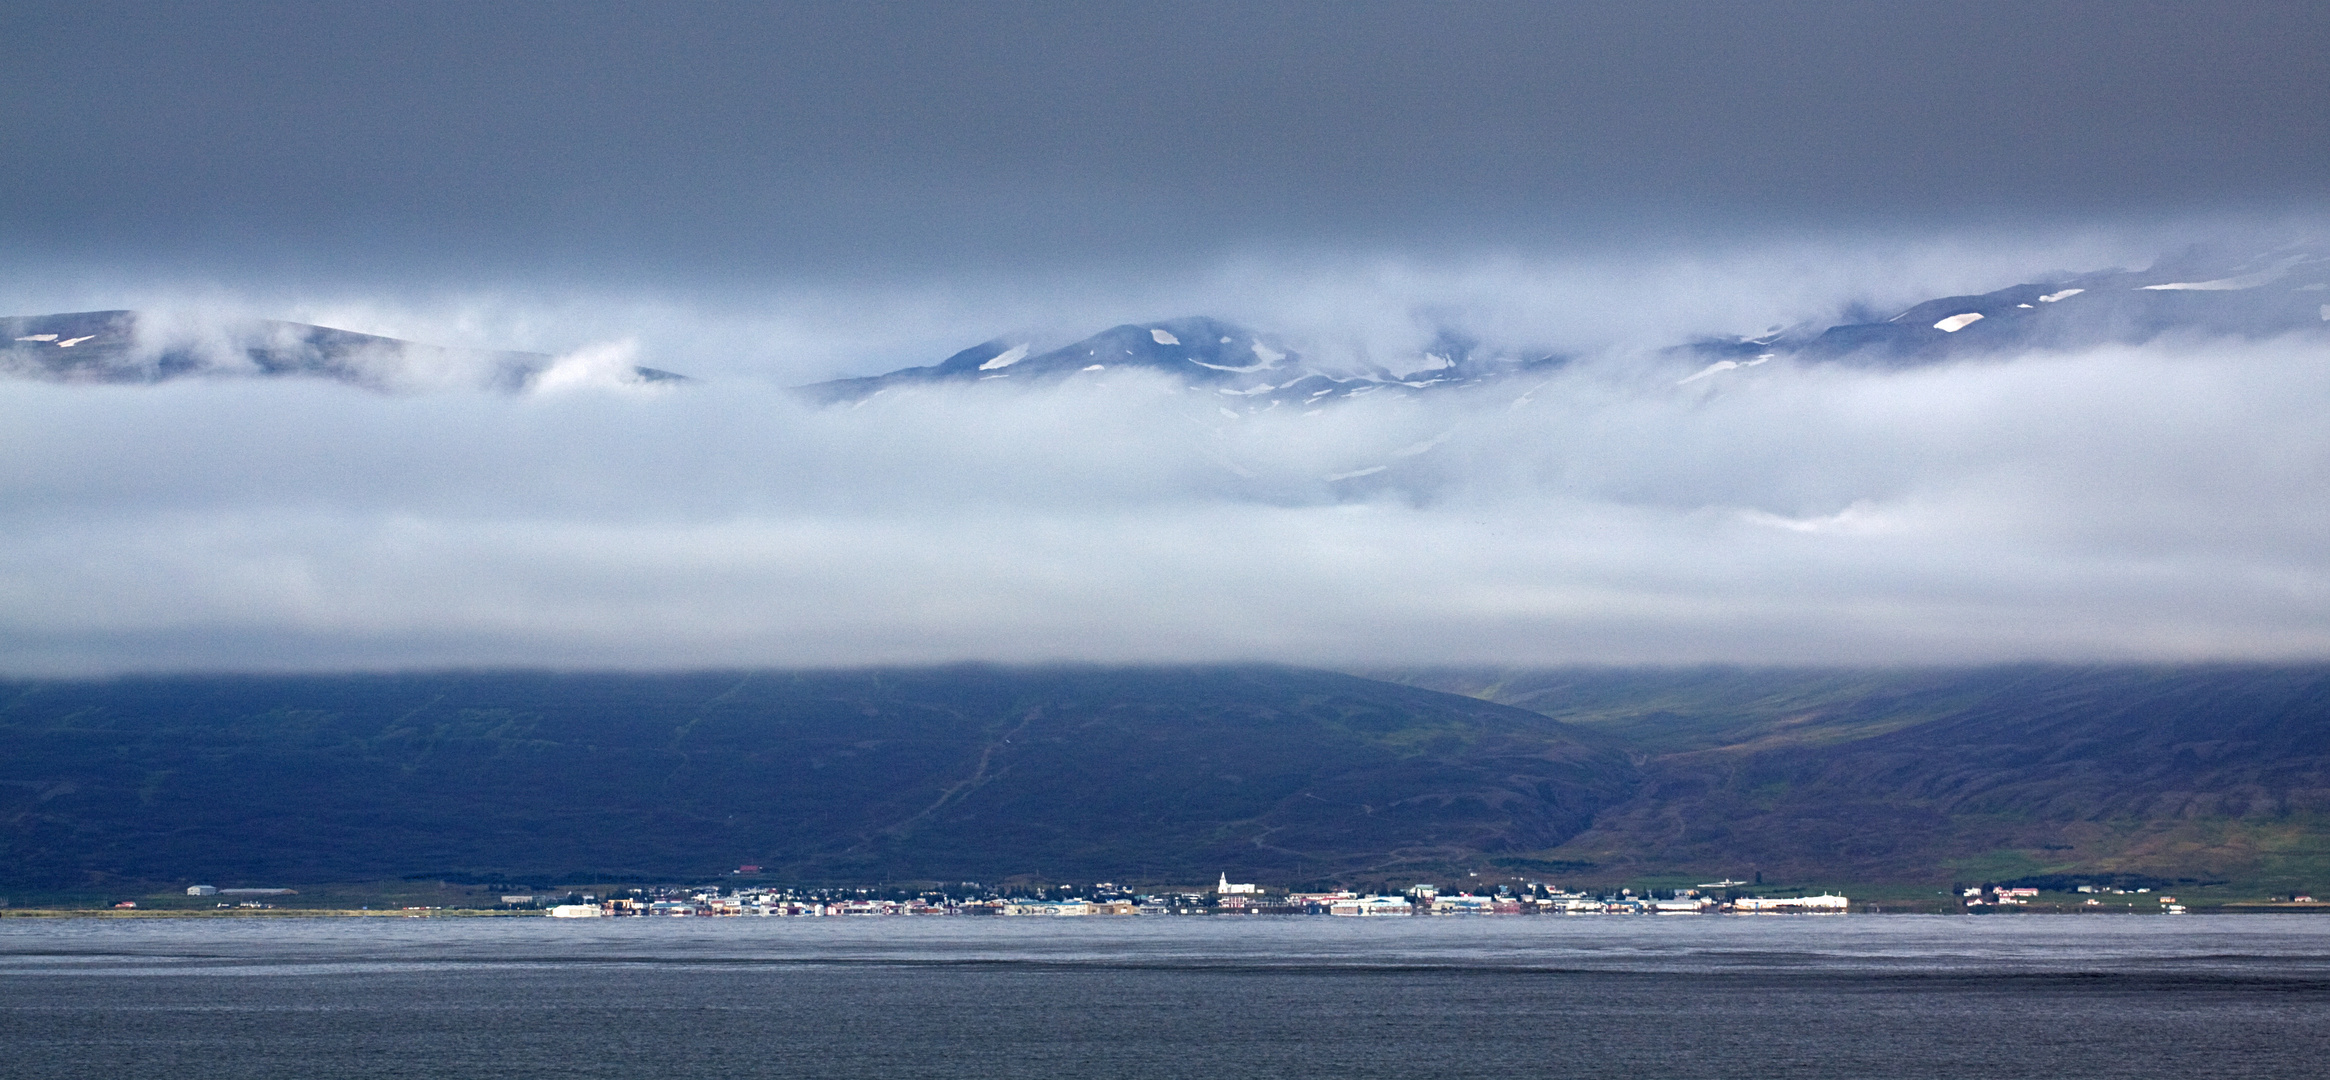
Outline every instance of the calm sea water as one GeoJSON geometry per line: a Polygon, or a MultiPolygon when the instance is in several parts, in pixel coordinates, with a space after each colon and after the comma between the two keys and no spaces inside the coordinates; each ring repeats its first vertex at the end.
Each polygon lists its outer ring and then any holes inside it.
{"type": "Polygon", "coordinates": [[[1936,1077],[2087,1074],[2204,1077],[2315,1077],[2330,1069],[2330,917],[1845,917],[1772,918],[1199,919],[149,920],[0,920],[0,1076],[465,1077],[1431,1077],[1461,1075],[1936,1077]]]}

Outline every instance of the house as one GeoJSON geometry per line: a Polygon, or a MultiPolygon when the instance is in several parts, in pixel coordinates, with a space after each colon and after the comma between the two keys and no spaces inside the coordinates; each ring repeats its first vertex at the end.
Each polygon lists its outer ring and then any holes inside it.
{"type": "Polygon", "coordinates": [[[1819,896],[1791,898],[1742,898],[1732,903],[1734,911],[1776,912],[1789,911],[1816,912],[1842,912],[1848,909],[1849,901],[1846,896],[1825,894],[1819,896]]]}
{"type": "Polygon", "coordinates": [[[1440,915],[1495,914],[1495,900],[1490,897],[1460,894],[1453,896],[1438,896],[1431,903],[1431,914],[1440,915]]]}
{"type": "Polygon", "coordinates": [[[1333,916],[1364,917],[1407,915],[1412,914],[1414,908],[1407,898],[1395,896],[1369,896],[1365,897],[1349,897],[1335,900],[1328,906],[1328,913],[1333,916]]]}

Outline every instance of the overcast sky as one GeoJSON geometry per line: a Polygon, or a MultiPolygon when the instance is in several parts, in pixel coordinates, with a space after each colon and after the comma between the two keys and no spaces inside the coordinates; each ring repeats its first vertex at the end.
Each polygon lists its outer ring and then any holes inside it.
{"type": "Polygon", "coordinates": [[[2330,164],[2330,10],[2317,3],[1965,2],[1941,7],[1847,0],[1798,3],[868,3],[31,3],[0,12],[4,241],[21,256],[164,261],[191,272],[248,273],[270,266],[370,275],[499,273],[526,278],[914,276],[990,268],[1203,262],[1228,251],[1288,243],[1405,250],[1639,240],[1644,233],[1968,225],[2315,205],[2330,164]]]}
{"type": "Polygon", "coordinates": [[[2202,240],[2236,248],[2320,237],[2330,205],[2330,8],[2317,3],[1900,3],[417,4],[15,3],[0,9],[0,315],[133,306],[199,317],[275,316],[450,344],[633,359],[706,377],[679,393],[584,385],[521,398],[240,382],[115,389],[0,383],[0,672],[484,664],[649,666],[989,659],[1832,663],[2016,659],[2321,657],[2330,651],[2330,464],[2319,423],[2325,357],[2292,343],[2192,343],[1896,373],[1789,370],[1683,390],[1651,357],[1659,345],[2123,264],[2202,240]],[[1309,426],[1208,422],[1137,379],[1070,397],[919,397],[844,414],[801,409],[781,386],[926,362],[998,334],[1069,335],[1191,313],[1235,318],[1332,355],[1400,356],[1445,327],[1584,359],[1529,400],[1352,409],[1309,426]],[[1398,484],[1359,493],[1320,480],[1437,438],[1398,484]]]}

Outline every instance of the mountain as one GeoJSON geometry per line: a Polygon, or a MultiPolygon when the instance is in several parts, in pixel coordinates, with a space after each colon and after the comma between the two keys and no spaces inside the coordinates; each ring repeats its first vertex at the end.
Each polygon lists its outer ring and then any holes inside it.
{"type": "Polygon", "coordinates": [[[1975,356],[2141,344],[2168,337],[2256,339],[2293,334],[2330,344],[2330,253],[2310,248],[2293,248],[2236,260],[2196,252],[2162,260],[2144,271],[2113,270],[2056,277],[1979,294],[1928,299],[1887,319],[1781,329],[1750,337],[1702,340],[1684,351],[1741,366],[1776,358],[1902,366],[1975,356]]]}
{"type": "Polygon", "coordinates": [[[1563,358],[1538,354],[1526,359],[1491,358],[1476,354],[1470,341],[1448,334],[1397,374],[1379,366],[1326,365],[1308,359],[1263,334],[1211,318],[1195,317],[1148,324],[1123,324],[1067,346],[1036,353],[1029,344],[995,340],[968,348],[936,365],[903,369],[878,376],[838,380],[799,388],[804,397],[823,403],[855,402],[900,387],[1010,380],[1012,385],[1051,383],[1112,371],[1139,370],[1164,373],[1190,390],[1217,395],[1248,410],[1284,406],[1310,407],[1384,391],[1399,393],[1479,384],[1508,374],[1559,365],[1563,358]]]}
{"type": "MultiPolygon", "coordinates": [[[[307,324],[267,320],[183,322],[125,310],[0,318],[0,374],[63,383],[152,383],[188,377],[312,377],[389,391],[446,378],[513,393],[525,389],[557,359],[545,354],[453,349],[307,324]]],[[[670,372],[637,366],[635,377],[650,382],[684,379],[670,372]]]]}
{"type": "Polygon", "coordinates": [[[1938,886],[1957,880],[2240,881],[2260,889],[2318,889],[2330,881],[2330,667],[2012,667],[1954,670],[1603,669],[1391,672],[1377,679],[1289,668],[1003,668],[970,666],[842,672],[710,672],[652,675],[496,672],[304,677],[192,677],[0,682],[0,884],[14,890],[340,882],[412,877],[525,882],[704,879],[750,863],[785,881],[1210,881],[1220,872],[1276,883],[1384,884],[1505,873],[1582,885],[1729,878],[1938,886]]]}
{"type": "Polygon", "coordinates": [[[1903,671],[1605,670],[1409,672],[1393,678],[1531,709],[1629,748],[1638,769],[1630,796],[1598,810],[1592,827],[1532,857],[1557,863],[1591,863],[1606,873],[1771,874],[1853,880],[2251,880],[2304,889],[2330,877],[2330,667],[2025,667],[1903,671]]]}
{"type": "MultiPolygon", "coordinates": [[[[2147,270],[2063,274],[1986,293],[1928,299],[1888,318],[1776,327],[1760,335],[1700,339],[1667,349],[1671,356],[1703,365],[1682,380],[1686,383],[1779,359],[1899,367],[1969,357],[2140,344],[2174,336],[2257,339],[2292,334],[2330,345],[2330,253],[2304,246],[2232,259],[2194,251],[2160,261],[2147,270]]],[[[857,402],[899,387],[993,382],[1050,383],[1127,368],[1163,373],[1192,391],[1221,396],[1225,407],[1248,413],[1281,406],[1314,407],[1376,393],[1405,394],[1459,390],[1540,374],[1570,359],[1545,349],[1500,354],[1450,330],[1394,366],[1323,364],[1266,335],[1207,317],[1114,327],[1068,346],[1033,354],[1028,344],[997,339],[969,348],[938,364],[804,386],[803,396],[821,403],[857,402]]]]}
{"type": "Polygon", "coordinates": [[[129,881],[335,881],[444,874],[516,880],[701,878],[749,862],[793,880],[1126,879],[1208,882],[1223,871],[1278,881],[1446,871],[1490,852],[1538,849],[1577,834],[1627,783],[1624,757],[1533,712],[1343,675],[1278,668],[1130,669],[953,669],[574,676],[533,673],[140,679],[0,683],[0,885],[66,887],[129,881]]]}
{"type": "MultiPolygon", "coordinates": [[[[1972,357],[2138,344],[2168,338],[2262,338],[2291,335],[2330,344],[2330,251],[2297,246],[2236,258],[2194,250],[2160,260],[2148,269],[2065,273],[1980,294],[1935,298],[1888,317],[1774,327],[1758,335],[1698,338],[1665,350],[1686,368],[1685,383],[1749,369],[1773,360],[1899,367],[1972,357]]],[[[1442,393],[1540,376],[1572,359],[1549,349],[1491,349],[1448,329],[1414,354],[1383,363],[1309,358],[1280,338],[1210,317],[1116,326],[1069,345],[1039,350],[1031,341],[998,339],[969,347],[936,364],[799,387],[805,399],[826,404],[859,402],[900,388],[955,385],[1050,385],[1129,369],[1157,373],[1237,414],[1285,408],[1307,410],[1371,395],[1442,393]]],[[[0,374],[67,383],[149,383],[193,376],[314,376],[387,391],[452,382],[505,391],[524,391],[557,361],[551,355],[446,348],[300,323],[265,320],[184,322],[131,310],[0,318],[0,374]]],[[[631,366],[628,377],[649,383],[685,379],[669,371],[631,366]]]]}

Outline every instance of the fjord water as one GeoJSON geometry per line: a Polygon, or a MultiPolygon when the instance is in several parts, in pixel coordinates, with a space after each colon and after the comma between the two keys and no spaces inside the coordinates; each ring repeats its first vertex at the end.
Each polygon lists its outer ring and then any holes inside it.
{"type": "Polygon", "coordinates": [[[5,920],[0,933],[0,1076],[82,1077],[171,1074],[252,1077],[550,1076],[1187,1077],[1639,1074],[1942,1077],[2084,1073],[2246,1077],[2313,1076],[2330,1056],[2330,920],[2298,916],[1842,917],[1381,919],[1262,918],[1012,919],[455,919],[5,920]]]}

